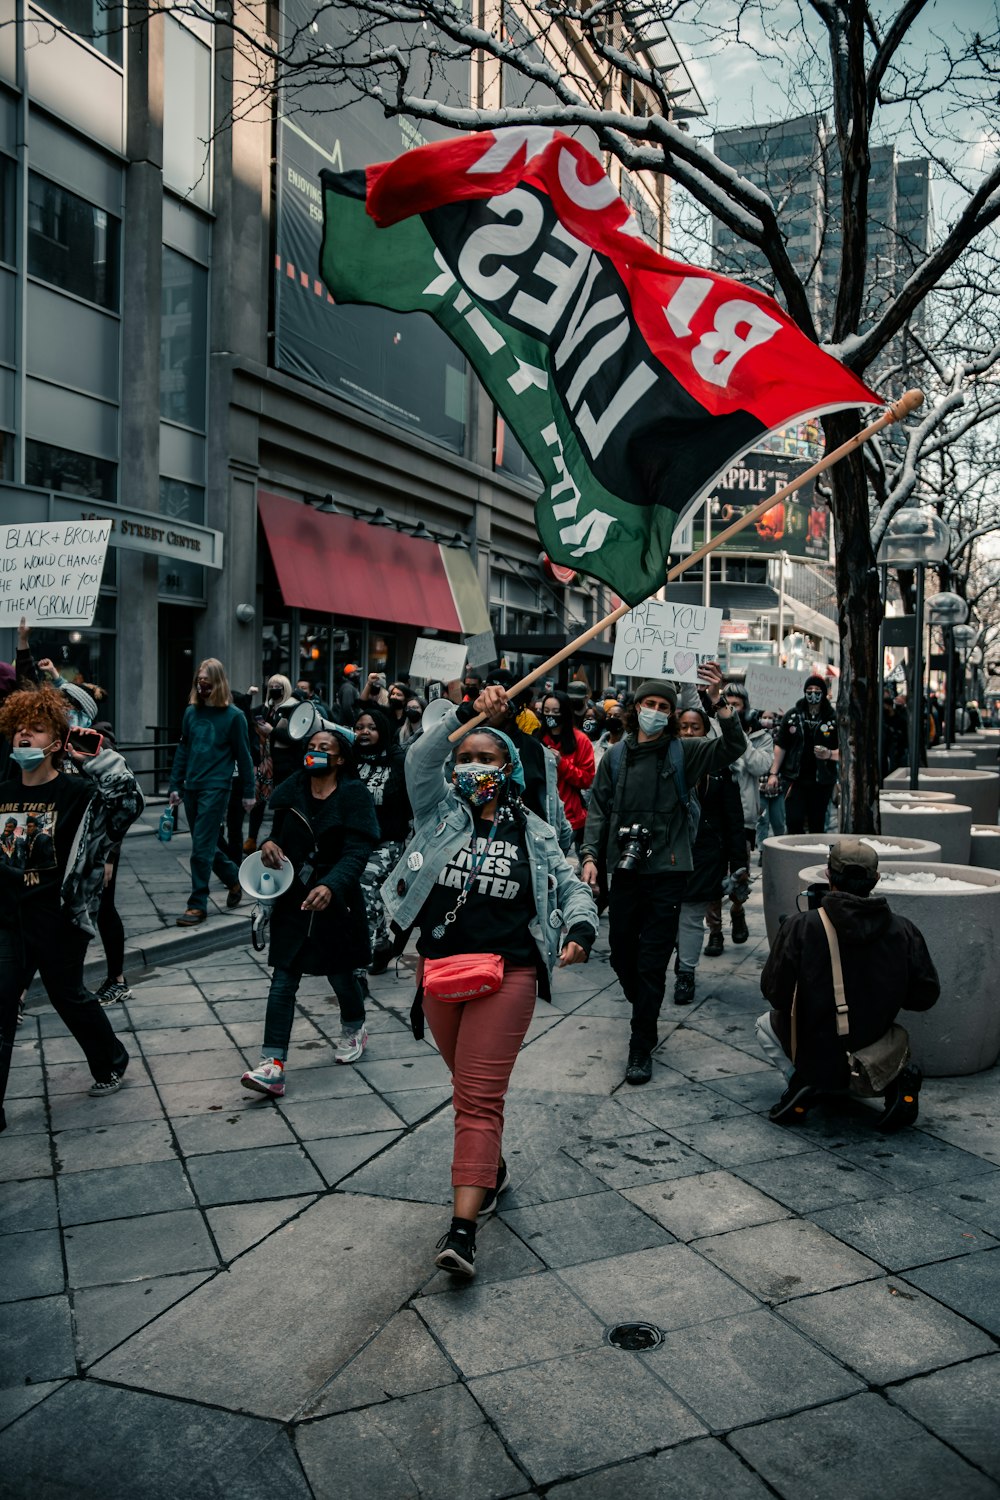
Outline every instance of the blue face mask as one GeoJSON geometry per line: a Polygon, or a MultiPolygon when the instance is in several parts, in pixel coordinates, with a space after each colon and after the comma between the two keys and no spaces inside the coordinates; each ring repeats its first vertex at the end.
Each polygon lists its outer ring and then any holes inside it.
{"type": "Polygon", "coordinates": [[[11,757],[22,770],[30,772],[40,767],[49,753],[52,747],[50,746],[43,750],[32,747],[14,747],[11,751],[11,757]]]}
{"type": "Polygon", "coordinates": [[[670,714],[649,708],[639,708],[638,713],[638,724],[643,733],[650,736],[655,735],[666,728],[670,720],[670,714]]]}

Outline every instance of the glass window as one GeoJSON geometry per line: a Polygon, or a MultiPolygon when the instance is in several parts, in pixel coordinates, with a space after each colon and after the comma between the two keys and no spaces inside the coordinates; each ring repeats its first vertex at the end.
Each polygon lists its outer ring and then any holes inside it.
{"type": "Polygon", "coordinates": [[[122,10],[110,0],[43,0],[43,9],[69,31],[89,42],[104,56],[118,65],[122,64],[122,10]]]}
{"type": "Polygon", "coordinates": [[[211,50],[197,39],[186,27],[167,15],[164,24],[163,177],[167,185],[202,207],[211,206],[210,177],[212,128],[211,109],[211,50]]]}
{"type": "Polygon", "coordinates": [[[9,157],[0,154],[0,260],[11,266],[16,265],[16,211],[15,192],[17,177],[17,163],[9,157]]]}
{"type": "Polygon", "coordinates": [[[117,465],[113,462],[29,439],[26,443],[25,458],[25,483],[29,486],[82,496],[112,504],[117,501],[117,465]]]}
{"type": "Polygon", "coordinates": [[[34,173],[29,173],[28,204],[28,273],[52,285],[111,311],[119,311],[119,264],[120,222],[102,209],[34,173]]]}
{"type": "Polygon", "coordinates": [[[168,247],[164,247],[162,265],[160,368],[160,411],[163,418],[203,432],[206,424],[206,377],[208,333],[207,276],[205,269],[168,247]]]}
{"type": "MultiPolygon", "coordinates": [[[[205,569],[203,565],[172,557],[160,557],[158,567],[159,579],[158,590],[161,601],[186,600],[203,603],[205,596],[205,569]]],[[[159,484],[159,506],[161,515],[203,525],[205,510],[205,490],[173,479],[161,477],[159,484]]]]}

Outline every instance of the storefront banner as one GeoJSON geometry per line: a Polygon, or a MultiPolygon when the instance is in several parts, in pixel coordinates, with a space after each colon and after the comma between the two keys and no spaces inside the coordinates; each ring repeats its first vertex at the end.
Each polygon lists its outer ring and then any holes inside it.
{"type": "Polygon", "coordinates": [[[467,650],[464,642],[457,643],[431,638],[420,637],[416,641],[409,671],[409,676],[429,680],[438,680],[446,684],[460,678],[465,668],[467,650]]]}
{"type": "MultiPolygon", "coordinates": [[[[831,514],[825,502],[815,494],[815,481],[809,482],[718,549],[723,552],[776,556],[784,551],[789,557],[823,563],[831,560],[832,531],[831,514]]],[[[805,473],[810,463],[765,452],[754,452],[743,456],[720,475],[709,497],[709,538],[716,536],[767,497],[805,473]]],[[[674,537],[674,550],[691,551],[701,546],[705,539],[704,505],[693,512],[674,537]]]]}
{"type": "Polygon", "coordinates": [[[656,600],[649,600],[633,609],[619,621],[616,629],[612,670],[614,674],[642,678],[665,678],[694,684],[698,679],[698,666],[717,658],[723,610],[714,608],[656,600]]]}
{"type": "Polygon", "coordinates": [[[89,627],[94,620],[111,529],[111,521],[99,521],[9,524],[0,528],[0,626],[17,626],[23,616],[29,625],[46,624],[60,627],[89,627]]]}
{"type": "Polygon", "coordinates": [[[768,667],[755,664],[747,667],[745,682],[751,709],[767,710],[784,714],[803,696],[805,682],[810,674],[806,672],[777,667],[768,667]]]}

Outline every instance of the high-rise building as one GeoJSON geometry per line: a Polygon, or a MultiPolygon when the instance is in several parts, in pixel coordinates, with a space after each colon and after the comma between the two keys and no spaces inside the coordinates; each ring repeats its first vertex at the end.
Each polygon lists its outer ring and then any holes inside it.
{"type": "MultiPolygon", "coordinates": [[[[821,339],[830,335],[840,273],[842,242],[840,165],[825,115],[813,113],[790,120],[718,132],[713,145],[719,158],[768,193],[773,202],[792,266],[803,282],[821,339]]],[[[929,160],[902,160],[894,146],[872,147],[868,197],[868,228],[866,296],[862,327],[870,325],[929,250],[932,230],[929,160]]],[[[772,270],[762,254],[717,220],[713,225],[713,267],[777,294],[772,270]]]]}

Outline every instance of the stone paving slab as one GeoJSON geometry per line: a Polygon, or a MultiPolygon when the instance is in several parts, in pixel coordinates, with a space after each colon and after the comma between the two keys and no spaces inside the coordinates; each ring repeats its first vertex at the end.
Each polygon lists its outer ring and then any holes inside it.
{"type": "Polygon", "coordinates": [[[73,1316],[77,1352],[82,1366],[89,1366],[204,1282],[213,1272],[202,1270],[142,1279],[113,1285],[96,1286],[74,1290],[73,1298],[73,1316]]]}
{"type": "Polygon", "coordinates": [[[997,1418],[1000,1407],[1000,1354],[995,1354],[911,1380],[886,1392],[890,1399],[992,1478],[1000,1483],[1000,1423],[997,1418]]]}
{"type": "Polygon", "coordinates": [[[976,1255],[908,1271],[902,1279],[923,1290],[1000,1339],[1000,1251],[992,1250],[976,1255]]]}
{"type": "Polygon", "coordinates": [[[620,1464],[585,1478],[554,1486],[548,1493],[552,1500],[623,1500],[663,1500],[668,1497],[684,1500],[719,1500],[720,1495],[729,1500],[767,1500],[771,1493],[753,1473],[716,1438],[704,1438],[667,1449],[655,1455],[620,1464]]]}
{"type": "Polygon", "coordinates": [[[997,1486],[926,1431],[876,1394],[863,1394],[846,1401],[732,1434],[730,1443],[785,1500],[795,1500],[802,1495],[803,1475],[808,1475],[810,1500],[841,1500],[848,1495],[860,1500],[878,1500],[884,1496],[959,1497],[963,1500],[996,1500],[997,1486]]]}
{"type": "Polygon", "coordinates": [[[950,1258],[998,1246],[995,1239],[935,1205],[906,1195],[891,1197],[812,1214],[813,1221],[891,1271],[900,1271],[926,1263],[950,1258]]]}
{"type": "Polygon", "coordinates": [[[670,1181],[626,1190],[623,1196],[662,1225],[676,1238],[683,1241],[696,1240],[789,1217],[790,1211],[729,1172],[720,1170],[704,1172],[670,1181]]]}
{"type": "Polygon", "coordinates": [[[699,1242],[699,1251],[767,1303],[774,1303],[878,1276],[881,1268],[808,1221],[785,1219],[705,1239],[699,1242]]]}

